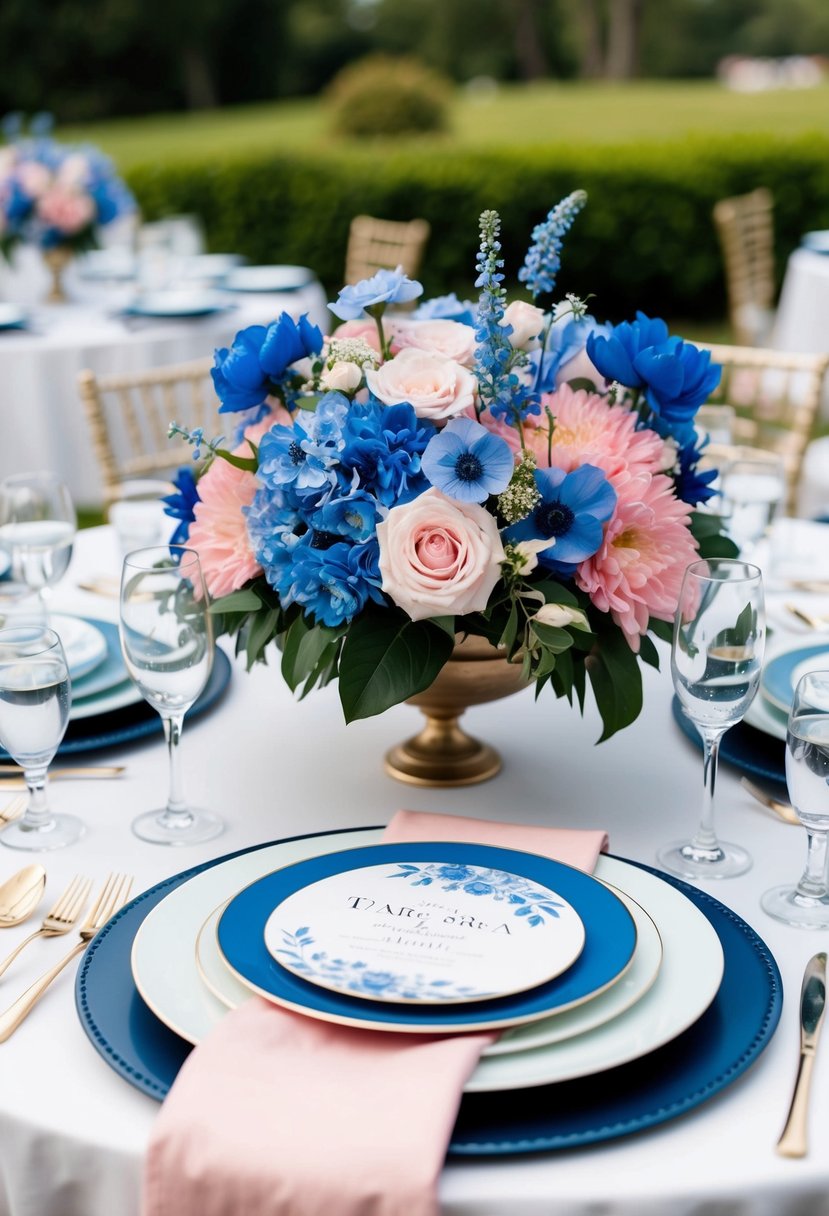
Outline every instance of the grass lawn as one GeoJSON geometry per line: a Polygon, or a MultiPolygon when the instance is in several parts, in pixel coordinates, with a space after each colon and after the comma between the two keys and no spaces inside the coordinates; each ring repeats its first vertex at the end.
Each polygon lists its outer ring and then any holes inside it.
{"type": "MultiPolygon", "coordinates": [[[[453,108],[451,133],[440,137],[421,137],[416,141],[426,152],[437,146],[458,146],[471,149],[524,144],[618,145],[639,140],[657,141],[677,137],[732,137],[762,133],[789,136],[829,132],[829,84],[812,90],[783,90],[759,94],[734,94],[712,81],[677,82],[651,81],[622,85],[574,83],[500,86],[492,95],[460,90],[453,108]]],[[[57,134],[65,140],[91,140],[113,156],[122,169],[146,162],[165,162],[305,147],[323,147],[344,142],[328,134],[325,106],[312,99],[189,113],[180,113],[62,128],[57,134]]]]}

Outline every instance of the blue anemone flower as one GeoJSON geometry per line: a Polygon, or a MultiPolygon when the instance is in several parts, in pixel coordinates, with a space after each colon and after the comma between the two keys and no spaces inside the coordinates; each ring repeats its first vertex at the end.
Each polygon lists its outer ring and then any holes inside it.
{"type": "Polygon", "coordinates": [[[340,290],[337,301],[329,305],[330,311],[343,321],[360,318],[369,308],[381,312],[387,304],[400,304],[409,302],[421,295],[424,289],[419,282],[409,279],[403,271],[402,266],[398,266],[395,270],[381,269],[373,276],[354,285],[347,285],[340,290]]]}
{"type": "Polygon", "coordinates": [[[534,476],[541,498],[529,516],[506,529],[505,537],[512,541],[549,539],[555,543],[538,554],[539,563],[562,574],[572,574],[577,565],[597,551],[603,540],[603,524],[611,517],[618,497],[602,470],[590,464],[585,464],[568,473],[556,468],[537,470],[534,476]]]}
{"type": "Polygon", "coordinates": [[[482,503],[490,494],[497,494],[506,489],[515,467],[513,453],[504,439],[493,434],[480,424],[468,418],[457,418],[447,424],[444,429],[432,438],[424,451],[421,462],[423,471],[433,486],[447,495],[460,501],[482,503]]]}

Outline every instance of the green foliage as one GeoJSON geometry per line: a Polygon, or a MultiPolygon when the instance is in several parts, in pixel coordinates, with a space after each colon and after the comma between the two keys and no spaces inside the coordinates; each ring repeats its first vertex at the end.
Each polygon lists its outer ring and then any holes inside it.
{"type": "Polygon", "coordinates": [[[439,131],[446,129],[450,86],[447,80],[412,58],[372,55],[346,66],[334,79],[327,92],[334,128],[338,132],[354,137],[392,136],[439,131]]]}
{"type": "Polygon", "coordinates": [[[339,665],[339,690],[346,721],[373,716],[429,687],[451,654],[454,646],[454,636],[429,621],[412,621],[401,609],[364,610],[349,626],[339,665]]]}
{"type": "Polygon", "coordinates": [[[593,295],[592,309],[598,317],[616,321],[633,316],[637,307],[664,316],[717,316],[726,310],[721,257],[710,214],[716,199],[764,184],[774,193],[779,267],[804,230],[829,225],[829,137],[817,135],[788,140],[760,137],[608,147],[529,147],[487,152],[434,144],[425,156],[418,146],[391,145],[382,156],[353,144],[346,149],[272,153],[135,168],[126,174],[148,220],[165,214],[196,211],[204,221],[212,249],[237,249],[255,262],[289,262],[313,266],[331,293],[340,288],[350,217],[361,212],[401,220],[417,214],[431,222],[434,233],[422,277],[427,296],[453,290],[468,293],[474,274],[477,216],[488,207],[500,211],[507,272],[511,276],[521,265],[531,227],[545,216],[552,202],[579,186],[587,190],[591,203],[569,237],[559,281],[561,290],[593,295]]]}

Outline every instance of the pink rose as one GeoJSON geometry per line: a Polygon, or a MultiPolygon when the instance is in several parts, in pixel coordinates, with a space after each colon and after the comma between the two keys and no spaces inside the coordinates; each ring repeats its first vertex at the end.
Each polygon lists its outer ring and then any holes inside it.
{"type": "Polygon", "coordinates": [[[513,327],[509,339],[510,343],[514,349],[530,349],[543,331],[546,320],[545,312],[536,306],[524,301],[516,300],[508,305],[504,313],[503,324],[513,327]]]}
{"type": "Polygon", "coordinates": [[[397,322],[395,333],[396,343],[400,349],[411,347],[450,359],[467,367],[471,367],[474,361],[476,344],[474,328],[451,320],[437,319],[419,321],[415,320],[397,322]]]}
{"type": "Polygon", "coordinates": [[[476,382],[472,374],[458,363],[414,348],[407,348],[377,369],[366,369],[366,382],[373,395],[387,405],[410,402],[417,416],[435,421],[457,416],[474,406],[476,382]]]}
{"type": "Polygon", "coordinates": [[[483,610],[500,576],[500,565],[505,555],[495,520],[481,505],[451,500],[434,487],[410,502],[392,508],[386,519],[377,525],[383,590],[414,620],[483,610]]]}
{"type": "Polygon", "coordinates": [[[89,195],[53,187],[41,196],[37,204],[37,213],[41,221],[67,235],[73,235],[81,231],[93,222],[95,214],[95,204],[89,195]]]}

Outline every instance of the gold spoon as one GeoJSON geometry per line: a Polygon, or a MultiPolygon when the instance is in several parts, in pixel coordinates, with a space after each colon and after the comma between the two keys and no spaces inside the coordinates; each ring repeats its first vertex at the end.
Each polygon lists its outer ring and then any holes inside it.
{"type": "Polygon", "coordinates": [[[9,927],[19,924],[28,917],[40,901],[46,882],[46,872],[41,864],[32,864],[19,871],[0,886],[0,927],[9,927]]]}
{"type": "Polygon", "coordinates": [[[759,802],[787,824],[803,826],[791,804],[777,799],[768,794],[745,777],[741,777],[741,786],[759,802]]]}

